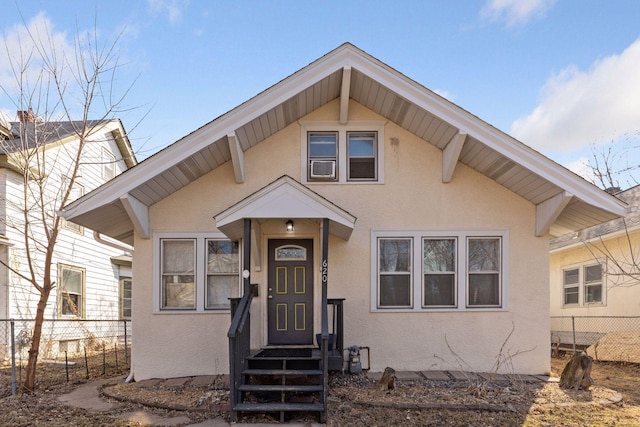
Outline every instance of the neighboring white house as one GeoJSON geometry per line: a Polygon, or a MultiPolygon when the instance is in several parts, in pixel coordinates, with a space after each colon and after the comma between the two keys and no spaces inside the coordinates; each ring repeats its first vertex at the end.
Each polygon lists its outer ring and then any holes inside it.
{"type": "Polygon", "coordinates": [[[231,322],[228,297],[242,296],[249,284],[257,284],[251,308],[250,348],[311,346],[322,329],[325,298],[344,298],[344,345],[369,346],[372,370],[464,369],[541,374],[549,371],[549,238],[621,217],[628,211],[624,203],[352,45],[346,43],[234,109],[194,131],[131,170],[67,206],[62,215],[73,222],[135,246],[132,367],[136,379],[227,373],[230,369],[228,332],[231,322]]]}
{"type": "MultiPolygon", "coordinates": [[[[615,335],[608,336],[602,346],[607,342],[621,350],[623,341],[637,347],[640,343],[640,319],[614,319],[609,316],[640,316],[640,210],[640,185],[627,190],[614,192],[615,196],[627,203],[633,210],[623,219],[617,219],[551,240],[550,253],[550,302],[552,321],[552,342],[572,346],[574,337],[573,326],[576,330],[576,344],[580,346],[593,345],[610,332],[620,333],[634,331],[636,339],[632,344],[629,336],[620,336],[614,341],[615,335]],[[575,316],[572,323],[570,316],[575,316]]],[[[640,351],[637,351],[633,361],[640,361],[640,351]]]]}
{"type": "MultiPolygon", "coordinates": [[[[29,112],[20,112],[18,122],[0,121],[0,256],[3,262],[17,271],[2,267],[0,273],[0,319],[34,319],[38,294],[31,284],[21,278],[17,272],[28,273],[23,231],[24,219],[22,211],[25,194],[20,168],[15,165],[21,159],[18,150],[25,149],[34,150],[32,142],[35,136],[44,142],[46,172],[45,203],[54,199],[68,183],[69,169],[72,164],[71,154],[75,154],[78,141],[74,129],[80,122],[41,122],[29,112]],[[28,141],[21,140],[21,135],[28,135],[28,141]]],[[[130,316],[131,291],[131,256],[123,245],[110,239],[102,238],[92,230],[64,220],[54,256],[52,275],[55,285],[45,312],[45,319],[118,319],[130,316]]],[[[72,200],[95,189],[136,164],[127,136],[119,119],[88,123],[93,130],[82,157],[78,177],[73,189],[72,200]]],[[[36,271],[43,266],[41,252],[32,251],[30,255],[35,261],[36,271]]]]}

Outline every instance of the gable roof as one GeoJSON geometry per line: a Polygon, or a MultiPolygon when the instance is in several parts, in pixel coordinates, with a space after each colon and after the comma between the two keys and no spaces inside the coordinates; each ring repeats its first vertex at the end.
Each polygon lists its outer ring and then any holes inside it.
{"type": "Polygon", "coordinates": [[[21,150],[35,148],[39,146],[47,145],[76,139],[83,126],[92,134],[106,127],[114,128],[111,132],[116,142],[122,158],[128,168],[133,167],[137,162],[129,141],[119,118],[110,120],[66,121],[46,121],[12,122],[6,123],[5,139],[0,146],[0,155],[9,154],[21,150]]]}
{"type": "Polygon", "coordinates": [[[329,232],[343,239],[348,240],[355,226],[356,218],[352,215],[289,176],[285,175],[220,213],[214,216],[216,227],[227,236],[240,239],[243,234],[243,218],[249,218],[266,219],[273,218],[294,219],[298,218],[313,219],[329,218],[329,232]]]}
{"type": "Polygon", "coordinates": [[[591,241],[595,239],[605,239],[626,234],[628,232],[634,232],[640,229],[640,184],[629,189],[615,193],[614,195],[625,202],[631,207],[631,211],[623,218],[616,219],[581,230],[577,232],[567,234],[551,240],[549,249],[553,252],[570,249],[576,246],[582,246],[584,242],[591,241]]]}
{"type": "Polygon", "coordinates": [[[117,177],[112,181],[67,206],[61,215],[70,220],[130,244],[133,240],[134,226],[142,237],[148,237],[148,207],[173,193],[228,161],[232,160],[237,181],[242,183],[244,175],[242,153],[309,113],[334,100],[340,99],[340,122],[348,120],[348,99],[356,101],[443,151],[443,182],[450,181],[458,161],[487,176],[536,205],[538,219],[535,231],[537,235],[559,235],[591,226],[625,215],[626,204],[599,189],[556,163],[412,80],[351,44],[346,43],[237,107],[191,133],[117,177]]]}

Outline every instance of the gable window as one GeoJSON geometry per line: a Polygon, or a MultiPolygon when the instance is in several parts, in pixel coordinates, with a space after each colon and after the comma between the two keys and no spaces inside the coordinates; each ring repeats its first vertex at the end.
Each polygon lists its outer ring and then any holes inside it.
{"type": "Polygon", "coordinates": [[[348,171],[348,180],[375,180],[377,176],[377,158],[376,154],[377,148],[377,136],[376,132],[347,132],[348,171]]]}
{"type": "Polygon", "coordinates": [[[372,311],[446,310],[505,309],[504,299],[506,294],[506,275],[508,230],[478,231],[454,231],[436,230],[397,231],[373,230],[372,235],[372,311]],[[419,265],[421,269],[414,269],[413,265],[419,265]]]}
{"type": "Polygon", "coordinates": [[[131,278],[120,278],[120,319],[131,319],[131,315],[132,287],[132,282],[131,278]]]}
{"type": "Polygon", "coordinates": [[[603,264],[599,263],[590,263],[576,266],[573,266],[563,269],[562,275],[563,281],[563,305],[568,306],[578,306],[604,303],[603,283],[604,281],[603,264]]]}
{"type": "Polygon", "coordinates": [[[303,183],[350,183],[355,184],[382,183],[384,179],[384,151],[383,147],[384,135],[384,121],[350,121],[346,124],[331,122],[301,121],[303,183]]]}
{"type": "Polygon", "coordinates": [[[211,312],[215,310],[230,310],[230,298],[235,298],[241,295],[241,280],[240,276],[241,254],[239,242],[226,239],[222,234],[200,233],[155,233],[154,238],[154,281],[157,285],[153,287],[154,312],[211,312]]]}
{"type": "Polygon", "coordinates": [[[336,173],[338,146],[338,132],[310,132],[308,135],[308,149],[309,157],[308,179],[313,180],[336,180],[336,173]]]}
{"type": "Polygon", "coordinates": [[[84,298],[85,276],[85,269],[64,265],[60,265],[58,270],[59,308],[59,315],[65,317],[76,317],[80,318],[84,317],[84,298]]]}
{"type": "Polygon", "coordinates": [[[115,167],[116,159],[114,155],[107,149],[103,147],[102,150],[102,178],[106,181],[113,179],[115,176],[115,167]]]}
{"type": "Polygon", "coordinates": [[[234,298],[239,296],[239,247],[238,242],[234,242],[227,240],[207,240],[207,267],[206,300],[206,308],[229,308],[229,298],[234,298]]]}

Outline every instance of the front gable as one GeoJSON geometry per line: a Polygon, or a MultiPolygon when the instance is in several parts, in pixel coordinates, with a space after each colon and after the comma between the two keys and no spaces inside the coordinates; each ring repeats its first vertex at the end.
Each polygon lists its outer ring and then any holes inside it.
{"type": "Polygon", "coordinates": [[[252,171],[248,170],[244,156],[248,150],[328,103],[335,101],[339,104],[334,120],[347,127],[352,119],[351,106],[356,102],[442,151],[442,183],[454,181],[458,165],[463,164],[488,177],[536,206],[537,218],[533,233],[540,236],[550,233],[556,235],[583,228],[625,215],[625,204],[605,193],[538,153],[355,47],[348,42],[241,105],[193,132],[145,161],[104,188],[67,207],[63,216],[131,244],[134,227],[141,236],[148,236],[148,207],[227,162],[232,164],[235,183],[241,184],[252,171]]]}

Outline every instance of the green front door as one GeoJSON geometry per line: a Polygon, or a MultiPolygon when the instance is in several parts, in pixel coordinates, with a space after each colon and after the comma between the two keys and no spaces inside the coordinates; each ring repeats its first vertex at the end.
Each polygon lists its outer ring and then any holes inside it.
{"type": "Polygon", "coordinates": [[[269,251],[268,258],[269,265],[268,284],[268,345],[307,345],[313,343],[313,239],[276,239],[268,242],[269,251]]]}

